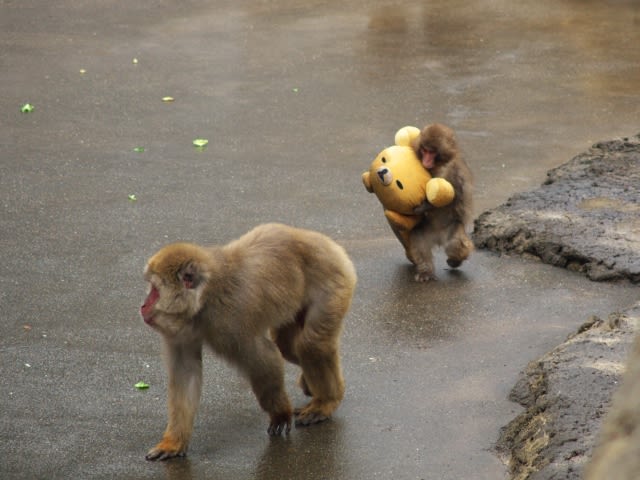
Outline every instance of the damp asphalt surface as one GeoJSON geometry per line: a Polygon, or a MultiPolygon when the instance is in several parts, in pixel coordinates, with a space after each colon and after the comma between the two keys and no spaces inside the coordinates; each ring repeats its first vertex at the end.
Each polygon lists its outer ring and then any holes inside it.
{"type": "MultiPolygon", "coordinates": [[[[446,271],[443,255],[436,256],[439,282],[417,285],[374,196],[366,192],[359,177],[400,126],[438,121],[452,125],[476,178],[476,214],[542,182],[546,171],[600,140],[637,133],[640,110],[640,13],[635,2],[407,1],[403,2],[189,1],[116,2],[0,0],[0,427],[0,479],[112,478],[225,479],[503,479],[508,470],[492,449],[500,431],[522,408],[506,399],[520,370],[562,341],[589,317],[628,307],[639,297],[637,285],[594,283],[574,273],[528,260],[476,252],[460,271],[446,271]],[[358,269],[359,283],[343,337],[343,364],[347,385],[345,400],[331,421],[274,439],[266,435],[267,420],[243,379],[211,355],[206,355],[204,391],[188,458],[162,463],[145,462],[144,453],[159,440],[166,421],[166,382],[159,337],[139,319],[138,309],[146,291],[141,272],[147,257],[169,240],[224,243],[268,220],[324,231],[345,246],[358,269]],[[196,137],[210,140],[202,150],[191,145],[196,137]],[[145,380],[151,387],[141,392],[132,385],[145,380]],[[29,113],[20,113],[26,102],[35,108],[29,113]]],[[[295,385],[296,369],[289,368],[286,381],[294,404],[305,400],[295,385]]]]}

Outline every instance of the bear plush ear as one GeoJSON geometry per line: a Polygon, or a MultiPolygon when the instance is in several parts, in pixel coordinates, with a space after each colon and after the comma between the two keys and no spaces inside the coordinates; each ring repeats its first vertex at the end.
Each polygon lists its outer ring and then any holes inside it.
{"type": "Polygon", "coordinates": [[[394,139],[396,146],[412,146],[413,141],[420,136],[420,130],[416,127],[410,126],[406,126],[399,129],[396,133],[394,139]]]}
{"type": "Polygon", "coordinates": [[[373,193],[373,188],[371,184],[370,177],[370,172],[367,171],[362,174],[362,180],[365,187],[369,193],[373,193]]]}

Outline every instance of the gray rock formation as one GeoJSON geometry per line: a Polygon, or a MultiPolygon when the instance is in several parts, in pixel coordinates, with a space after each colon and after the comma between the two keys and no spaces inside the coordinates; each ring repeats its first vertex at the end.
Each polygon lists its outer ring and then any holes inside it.
{"type": "MultiPolygon", "coordinates": [[[[509,465],[513,478],[520,480],[577,480],[586,475],[587,480],[635,480],[640,478],[640,340],[640,302],[631,308],[611,314],[608,319],[591,318],[565,342],[541,358],[529,364],[511,393],[511,399],[523,405],[525,411],[504,428],[497,444],[498,451],[509,465]],[[632,350],[623,385],[619,388],[626,360],[632,350]]],[[[548,172],[547,181],[537,190],[512,196],[504,205],[484,213],[476,221],[473,237],[476,246],[502,253],[536,257],[544,262],[583,273],[595,281],[613,280],[640,283],[640,135],[633,137],[599,143],[562,166],[548,172]]]]}
{"type": "MultiPolygon", "coordinates": [[[[640,324],[640,302],[635,307],[623,313],[612,313],[606,321],[593,317],[565,342],[541,358],[529,364],[511,393],[510,399],[525,406],[525,410],[503,429],[496,448],[507,460],[513,479],[578,480],[582,478],[584,468],[591,456],[603,418],[609,409],[612,393],[618,388],[627,358],[640,324]]],[[[620,401],[635,413],[635,427],[640,419],[640,385],[635,385],[635,397],[625,397],[620,401]]],[[[607,438],[615,438],[619,423],[631,417],[626,413],[622,415],[611,411],[613,425],[609,427],[607,438]]],[[[591,479],[640,478],[640,470],[635,470],[636,477],[595,476],[591,479]]],[[[600,455],[605,459],[601,463],[612,463],[608,448],[603,447],[605,451],[600,455]]],[[[640,443],[633,446],[636,453],[640,447],[640,443]]],[[[640,456],[635,465],[640,466],[640,456]]],[[[637,437],[640,428],[635,428],[637,437]]]]}
{"type": "Polygon", "coordinates": [[[548,172],[548,179],[540,189],[511,197],[504,205],[484,213],[476,220],[473,238],[477,247],[505,253],[534,255],[544,262],[585,273],[591,280],[604,280],[627,279],[635,283],[640,283],[640,135],[634,137],[595,144],[590,150],[577,156],[569,162],[548,172]]]}
{"type": "MultiPolygon", "coordinates": [[[[621,386],[614,396],[613,404],[605,419],[600,436],[599,444],[586,471],[585,480],[592,480],[610,479],[615,480],[635,480],[640,478],[640,336],[636,336],[633,348],[621,386]]],[[[635,319],[637,327],[638,315],[635,319]]]]}

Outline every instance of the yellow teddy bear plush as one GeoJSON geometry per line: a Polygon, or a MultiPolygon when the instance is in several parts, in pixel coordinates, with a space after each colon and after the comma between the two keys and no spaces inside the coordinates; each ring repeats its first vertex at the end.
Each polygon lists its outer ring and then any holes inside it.
{"type": "Polygon", "coordinates": [[[420,130],[415,127],[408,126],[400,129],[395,136],[395,145],[386,148],[378,154],[368,170],[362,174],[363,183],[368,191],[375,194],[383,206],[385,215],[388,221],[401,236],[405,246],[410,232],[418,223],[423,216],[414,213],[415,209],[423,204],[425,198],[432,206],[439,207],[450,204],[455,195],[453,187],[448,181],[442,178],[432,178],[430,174],[422,165],[411,145],[412,141],[420,135],[420,130]]]}

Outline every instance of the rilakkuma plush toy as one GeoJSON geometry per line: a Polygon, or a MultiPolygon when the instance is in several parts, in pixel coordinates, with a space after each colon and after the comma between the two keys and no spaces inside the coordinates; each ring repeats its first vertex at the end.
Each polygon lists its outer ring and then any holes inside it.
{"type": "Polygon", "coordinates": [[[420,135],[420,129],[408,126],[400,129],[395,136],[395,145],[388,147],[378,154],[368,170],[362,174],[363,183],[368,191],[375,194],[383,206],[385,215],[395,233],[399,235],[402,243],[407,247],[409,233],[419,222],[424,215],[415,213],[416,208],[420,207],[426,199],[433,207],[440,207],[451,203],[455,195],[453,187],[448,181],[442,178],[432,178],[430,174],[422,165],[411,145],[412,141],[420,135]]]}

